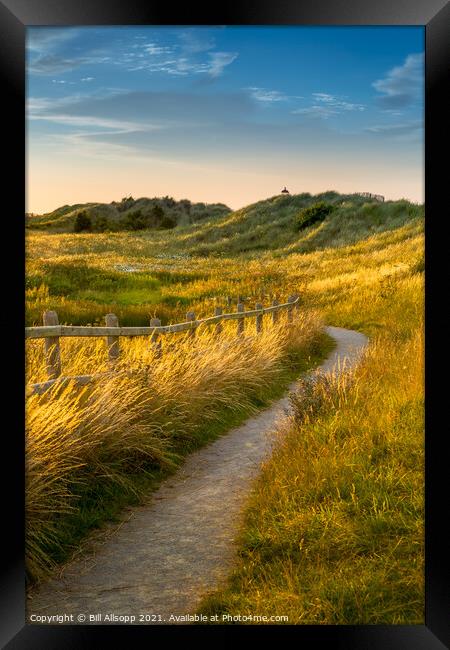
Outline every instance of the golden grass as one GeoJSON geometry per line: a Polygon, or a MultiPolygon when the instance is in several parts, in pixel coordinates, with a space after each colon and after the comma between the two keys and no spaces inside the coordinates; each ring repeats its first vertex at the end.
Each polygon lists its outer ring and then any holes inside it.
{"type": "Polygon", "coordinates": [[[305,300],[314,300],[322,310],[330,302],[338,301],[346,291],[358,292],[362,284],[369,287],[386,277],[407,272],[423,256],[423,221],[417,218],[397,229],[379,233],[354,244],[301,254],[285,250],[264,252],[256,257],[246,256],[229,257],[225,256],[205,258],[180,254],[178,247],[182,245],[182,235],[154,233],[130,233],[86,235],[51,235],[31,232],[27,236],[27,255],[28,275],[41,283],[39,291],[33,287],[28,289],[27,309],[38,317],[44,309],[53,309],[67,315],[62,319],[70,322],[70,315],[79,312],[83,323],[93,321],[92,313],[105,314],[117,298],[117,291],[112,285],[107,304],[96,302],[94,290],[90,299],[48,293],[45,287],[48,265],[64,264],[64,274],[68,279],[72,268],[85,267],[99,274],[115,271],[122,263],[140,270],[136,273],[121,272],[117,275],[132,287],[138,283],[140,273],[151,273],[156,279],[162,273],[172,280],[167,283],[163,280],[158,290],[158,302],[135,304],[118,303],[116,307],[147,324],[151,315],[173,322],[182,320],[188,308],[193,308],[200,317],[212,314],[216,299],[228,295],[235,299],[239,294],[245,297],[248,309],[262,299],[266,306],[273,297],[284,300],[290,293],[301,292],[305,300]],[[174,296],[181,302],[177,307],[174,296]]]}
{"type": "MultiPolygon", "coordinates": [[[[146,470],[149,466],[166,467],[178,460],[174,450],[183,442],[200,441],[208,422],[213,426],[217,419],[227,419],[227,413],[252,412],[266,399],[288,365],[310,354],[320,335],[322,321],[311,311],[297,317],[294,326],[289,326],[284,318],[278,327],[271,327],[267,318],[263,333],[257,337],[249,332],[245,339],[235,337],[236,323],[228,323],[218,341],[213,331],[199,329],[194,343],[184,335],[173,335],[164,341],[162,358],[156,359],[148,338],[121,339],[121,357],[114,371],[109,371],[105,342],[100,340],[63,339],[62,356],[65,376],[104,371],[104,375],[94,383],[80,388],[71,383],[63,387],[54,386],[42,396],[34,395],[28,398],[26,408],[27,440],[27,562],[29,574],[33,579],[41,577],[53,564],[48,548],[59,544],[59,526],[64,514],[78,507],[76,491],[100,481],[127,485],[127,474],[146,470]]],[[[30,341],[28,348],[28,382],[46,379],[41,341],[30,341]]]]}
{"type": "Polygon", "coordinates": [[[341,288],[338,267],[328,281],[338,295],[336,300],[329,302],[319,293],[327,317],[333,324],[353,327],[357,324],[371,334],[371,342],[362,362],[355,370],[337,378],[326,375],[314,385],[305,382],[299,393],[292,396],[294,415],[288,426],[278,431],[279,441],[274,454],[265,464],[247,505],[245,522],[241,532],[239,549],[240,563],[227,585],[204,600],[200,612],[210,614],[270,615],[274,613],[288,615],[290,624],[418,624],[424,622],[423,529],[424,470],[423,355],[423,275],[410,272],[409,259],[405,256],[397,273],[389,275],[386,284],[383,265],[378,266],[378,272],[354,269],[356,280],[352,287],[341,288]]]}

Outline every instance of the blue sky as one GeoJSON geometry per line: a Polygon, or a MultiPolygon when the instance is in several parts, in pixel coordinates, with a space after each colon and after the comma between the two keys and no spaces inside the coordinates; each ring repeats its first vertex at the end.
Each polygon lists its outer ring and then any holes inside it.
{"type": "Polygon", "coordinates": [[[342,191],[372,191],[393,199],[403,197],[423,202],[423,129],[424,35],[422,27],[134,27],[40,27],[27,29],[27,210],[41,213],[67,203],[116,200],[129,193],[135,197],[164,195],[208,202],[222,201],[235,208],[278,193],[285,184],[291,192],[335,190],[342,191]]]}

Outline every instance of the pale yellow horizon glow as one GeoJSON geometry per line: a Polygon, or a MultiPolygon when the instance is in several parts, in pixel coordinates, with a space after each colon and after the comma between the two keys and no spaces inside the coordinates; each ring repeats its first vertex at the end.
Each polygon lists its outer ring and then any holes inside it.
{"type": "Polygon", "coordinates": [[[29,158],[26,194],[26,211],[36,214],[48,213],[63,205],[92,202],[110,203],[128,195],[135,198],[171,196],[177,200],[185,198],[193,202],[224,203],[234,210],[277,194],[286,186],[291,194],[306,192],[314,194],[332,189],[341,193],[370,192],[383,195],[388,200],[407,199],[416,203],[424,203],[424,180],[422,171],[415,166],[408,167],[398,161],[387,160],[371,161],[370,167],[362,164],[343,165],[338,161],[322,163],[318,160],[293,164],[288,160],[282,167],[275,161],[272,170],[266,162],[263,168],[237,162],[234,167],[228,160],[226,164],[202,164],[150,160],[144,164],[142,160],[133,159],[94,161],[76,159],[71,166],[58,164],[58,160],[37,153],[29,158]]]}

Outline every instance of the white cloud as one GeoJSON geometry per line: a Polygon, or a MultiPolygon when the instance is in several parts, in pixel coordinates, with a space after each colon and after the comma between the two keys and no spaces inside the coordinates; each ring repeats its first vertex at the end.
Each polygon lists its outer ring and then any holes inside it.
{"type": "Polygon", "coordinates": [[[182,44],[182,50],[187,53],[193,54],[207,51],[213,49],[215,45],[214,39],[206,36],[201,32],[189,30],[190,31],[184,31],[178,34],[178,37],[182,44]]]}
{"type": "Polygon", "coordinates": [[[292,111],[291,110],[292,114],[300,114],[305,115],[309,117],[315,118],[328,119],[334,115],[339,114],[339,111],[334,108],[328,106],[314,105],[309,107],[296,109],[292,111]]]}
{"type": "Polygon", "coordinates": [[[329,106],[335,107],[339,111],[361,111],[365,110],[365,105],[347,102],[344,98],[336,96],[326,93],[314,93],[312,94],[316,101],[324,103],[329,106]]]}
{"type": "Polygon", "coordinates": [[[71,59],[65,58],[52,54],[46,54],[39,56],[30,62],[28,66],[28,72],[40,75],[49,75],[60,74],[74,69],[82,65],[87,62],[85,58],[75,58],[71,59]]]}
{"type": "Polygon", "coordinates": [[[64,43],[78,36],[80,32],[78,28],[67,27],[59,28],[35,27],[27,28],[26,37],[26,46],[29,51],[40,53],[52,50],[64,43]]]}
{"type": "Polygon", "coordinates": [[[171,75],[186,76],[193,74],[205,74],[212,78],[217,78],[224,72],[225,68],[233,62],[237,57],[239,53],[223,52],[208,52],[208,61],[199,61],[193,60],[187,56],[181,56],[163,59],[159,60],[154,58],[145,61],[134,54],[134,62],[131,60],[119,61],[118,64],[126,64],[128,71],[133,71],[146,70],[150,72],[164,72],[171,75]],[[135,60],[139,58],[139,61],[135,60]]]}
{"type": "Polygon", "coordinates": [[[210,60],[207,72],[211,77],[216,77],[221,75],[226,67],[235,61],[238,56],[238,53],[224,52],[214,52],[209,54],[210,60]]]}
{"type": "Polygon", "coordinates": [[[89,158],[96,158],[108,161],[114,160],[123,161],[124,157],[138,159],[139,155],[134,148],[126,145],[113,143],[102,141],[100,145],[94,137],[104,135],[104,132],[81,132],[48,136],[47,143],[55,145],[61,150],[61,145],[65,157],[71,153],[76,156],[83,156],[89,158]]]}
{"type": "Polygon", "coordinates": [[[333,116],[352,111],[364,111],[366,107],[362,104],[353,103],[349,102],[343,97],[321,92],[322,93],[312,93],[314,104],[310,106],[296,109],[290,112],[294,114],[299,114],[314,118],[328,119],[333,116]]]}
{"type": "Polygon", "coordinates": [[[157,44],[153,43],[146,43],[143,47],[144,51],[148,54],[152,55],[169,54],[173,52],[173,48],[172,47],[162,46],[158,46],[157,44]]]}
{"type": "MultiPolygon", "coordinates": [[[[109,64],[123,67],[130,71],[162,72],[167,74],[183,76],[192,75],[204,75],[213,79],[221,76],[227,67],[236,60],[238,52],[214,51],[215,42],[198,32],[183,32],[173,44],[163,44],[152,40],[140,39],[125,47],[115,48],[110,56],[104,56],[105,50],[92,50],[80,56],[61,55],[58,49],[67,40],[77,35],[80,31],[72,30],[69,34],[64,30],[48,30],[44,33],[34,33],[35,29],[29,39],[30,59],[28,63],[28,72],[37,75],[50,75],[55,76],[75,69],[85,65],[109,64]]],[[[84,77],[81,81],[92,81],[93,77],[84,77]]],[[[108,50],[105,54],[111,54],[108,50]]]]}
{"type": "Polygon", "coordinates": [[[364,129],[368,132],[376,135],[388,137],[392,139],[409,141],[412,140],[416,140],[423,135],[423,122],[419,120],[413,120],[415,121],[393,124],[375,125],[364,129]]]}
{"type": "Polygon", "coordinates": [[[28,97],[26,103],[26,111],[28,119],[39,119],[40,116],[47,112],[55,111],[55,109],[63,109],[67,110],[67,107],[71,107],[84,101],[92,99],[100,99],[113,98],[129,92],[118,88],[100,88],[93,92],[77,93],[58,98],[38,97],[28,97]]]}
{"type": "Polygon", "coordinates": [[[313,93],[312,95],[315,97],[317,101],[322,101],[326,103],[332,103],[335,101],[335,97],[332,95],[325,93],[313,93]]]}
{"type": "Polygon", "coordinates": [[[248,87],[247,90],[250,90],[252,97],[258,101],[265,102],[274,102],[285,101],[289,99],[289,97],[279,91],[275,90],[269,90],[264,88],[254,87],[248,87]]]}
{"type": "Polygon", "coordinates": [[[141,131],[151,131],[163,129],[161,125],[133,122],[93,116],[77,116],[65,114],[53,113],[43,113],[41,114],[35,113],[29,117],[33,120],[43,120],[68,126],[101,128],[103,129],[112,130],[116,133],[127,133],[141,131]]]}
{"type": "Polygon", "coordinates": [[[130,71],[141,71],[146,70],[152,73],[166,73],[172,75],[183,76],[203,74],[215,79],[222,75],[226,67],[238,58],[238,52],[210,51],[214,46],[214,42],[188,33],[183,33],[177,37],[183,44],[162,45],[156,42],[135,43],[130,51],[123,52],[113,63],[126,67],[130,71]]]}
{"type": "Polygon", "coordinates": [[[382,107],[394,109],[408,106],[416,102],[422,97],[424,82],[424,53],[409,54],[402,65],[393,68],[388,72],[386,77],[373,82],[372,86],[383,95],[378,97],[378,102],[382,107]]]}

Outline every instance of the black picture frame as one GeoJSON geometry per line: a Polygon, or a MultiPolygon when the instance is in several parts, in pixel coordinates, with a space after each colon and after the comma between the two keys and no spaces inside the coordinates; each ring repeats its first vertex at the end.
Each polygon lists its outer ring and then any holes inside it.
{"type": "Polygon", "coordinates": [[[233,6],[202,7],[186,3],[177,8],[167,3],[138,0],[90,0],[84,3],[67,0],[0,0],[0,68],[5,131],[11,137],[10,146],[4,150],[4,195],[2,203],[7,227],[5,247],[14,253],[13,266],[8,262],[3,272],[4,308],[0,322],[3,346],[8,372],[2,395],[13,416],[11,425],[4,430],[3,487],[3,544],[0,601],[1,647],[59,649],[104,647],[109,641],[134,647],[149,642],[161,633],[168,640],[185,642],[187,632],[206,639],[219,633],[222,639],[231,640],[237,632],[244,638],[262,630],[267,641],[272,634],[278,639],[288,630],[302,647],[309,648],[317,644],[344,650],[379,649],[436,650],[450,646],[450,604],[448,543],[445,533],[445,499],[448,473],[443,426],[438,419],[440,409],[445,416],[445,386],[431,371],[431,361],[443,353],[439,334],[445,333],[443,313],[439,316],[437,302],[442,303],[442,295],[432,301],[443,268],[431,253],[443,235],[439,217],[446,217],[444,192],[447,188],[448,167],[445,161],[446,153],[448,103],[444,97],[450,47],[450,5],[443,0],[379,0],[375,2],[356,0],[319,0],[315,3],[283,0],[277,2],[244,0],[233,6]],[[22,327],[25,321],[23,307],[24,275],[19,267],[24,261],[24,230],[20,212],[24,206],[25,164],[24,96],[25,92],[25,30],[29,25],[125,25],[144,24],[167,25],[299,24],[306,25],[424,25],[426,41],[425,168],[425,193],[428,224],[426,230],[426,518],[425,625],[397,626],[231,626],[169,626],[162,628],[150,626],[37,626],[25,624],[24,513],[23,373],[24,359],[22,327]],[[430,306],[433,301],[433,317],[430,306]]]}

